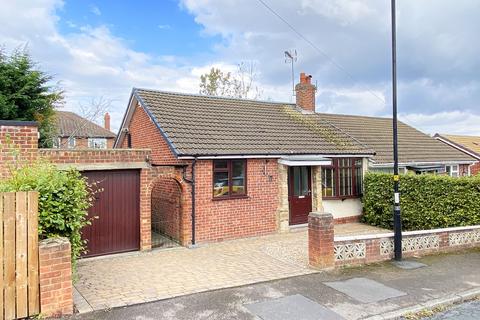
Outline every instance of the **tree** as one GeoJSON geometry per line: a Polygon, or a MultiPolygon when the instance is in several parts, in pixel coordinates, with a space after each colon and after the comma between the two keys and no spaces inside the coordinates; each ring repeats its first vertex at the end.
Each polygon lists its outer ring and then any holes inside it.
{"type": "Polygon", "coordinates": [[[25,49],[17,49],[11,55],[7,55],[3,49],[0,49],[0,119],[5,120],[34,121],[39,121],[40,143],[41,147],[47,147],[51,146],[52,141],[51,137],[55,134],[54,117],[55,108],[63,101],[63,92],[60,90],[49,85],[53,77],[39,70],[25,49]]]}
{"type": "Polygon", "coordinates": [[[242,62],[237,65],[237,69],[235,73],[225,72],[217,68],[212,68],[209,73],[204,74],[200,76],[200,94],[215,96],[219,96],[237,98],[259,99],[263,95],[261,91],[255,83],[257,75],[255,62],[242,62]]]}

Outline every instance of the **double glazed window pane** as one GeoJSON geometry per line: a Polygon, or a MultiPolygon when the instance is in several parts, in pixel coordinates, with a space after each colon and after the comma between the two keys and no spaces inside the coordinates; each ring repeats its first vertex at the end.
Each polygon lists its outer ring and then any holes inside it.
{"type": "Polygon", "coordinates": [[[214,160],[213,185],[213,197],[220,197],[237,196],[246,194],[246,160],[214,160]]]}
{"type": "Polygon", "coordinates": [[[245,194],[245,161],[241,160],[232,160],[232,194],[235,195],[240,195],[245,194]]]}
{"type": "Polygon", "coordinates": [[[309,178],[308,167],[293,167],[293,175],[294,179],[293,184],[293,192],[294,196],[304,196],[309,195],[309,178]]]}
{"type": "Polygon", "coordinates": [[[214,175],[214,197],[224,196],[228,196],[229,195],[228,172],[215,172],[214,175]]]}
{"type": "Polygon", "coordinates": [[[322,192],[324,197],[331,197],[335,196],[335,178],[334,174],[335,172],[333,168],[322,168],[322,192]]]}
{"type": "Polygon", "coordinates": [[[352,195],[352,183],[351,185],[352,179],[352,173],[351,168],[339,168],[339,192],[341,196],[348,196],[352,195]]]}

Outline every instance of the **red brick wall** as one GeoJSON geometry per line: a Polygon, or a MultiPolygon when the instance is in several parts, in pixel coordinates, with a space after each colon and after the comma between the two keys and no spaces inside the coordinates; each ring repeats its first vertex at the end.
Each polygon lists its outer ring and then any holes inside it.
{"type": "MultiPolygon", "coordinates": [[[[333,215],[326,213],[322,214],[312,213],[309,216],[309,227],[308,232],[309,262],[312,267],[320,269],[327,269],[334,266],[355,265],[360,265],[393,259],[393,233],[334,237],[333,215]]],[[[480,246],[478,239],[480,232],[479,226],[463,227],[403,232],[403,257],[419,256],[443,252],[457,251],[480,246]]]]}
{"type": "Polygon", "coordinates": [[[468,169],[469,165],[467,164],[462,164],[460,165],[459,166],[459,176],[468,176],[468,169]]]}
{"type": "MultiPolygon", "coordinates": [[[[133,115],[128,129],[131,137],[132,148],[150,148],[152,151],[152,164],[165,165],[184,163],[176,158],[172,151],[158,129],[142,107],[138,103],[133,115]]],[[[122,145],[122,148],[127,148],[127,138],[125,138],[122,145]]]]}
{"type": "Polygon", "coordinates": [[[166,178],[157,181],[154,186],[151,193],[152,213],[152,230],[165,235],[173,239],[180,241],[181,237],[182,198],[182,191],[177,181],[170,178],[166,178]]]}
{"type": "Polygon", "coordinates": [[[37,159],[38,141],[38,128],[34,125],[22,125],[18,126],[8,125],[0,125],[0,178],[5,177],[9,175],[9,167],[14,166],[20,166],[37,159]]]}
{"type": "Polygon", "coordinates": [[[315,110],[315,93],[316,89],[314,85],[311,84],[311,77],[305,75],[305,73],[300,73],[300,82],[295,86],[296,96],[296,105],[302,108],[302,109],[314,112],[315,110]]]}
{"type": "Polygon", "coordinates": [[[72,276],[71,253],[71,247],[67,238],[53,238],[41,241],[39,245],[39,264],[40,268],[39,272],[40,290],[40,310],[42,315],[48,317],[55,316],[68,315],[73,313],[73,293],[72,276]]]}
{"type": "Polygon", "coordinates": [[[48,160],[54,163],[61,163],[66,164],[70,163],[75,164],[91,164],[114,163],[145,162],[148,157],[150,157],[150,151],[145,149],[38,149],[39,156],[48,160]]]}
{"type": "Polygon", "coordinates": [[[266,164],[266,174],[264,174],[265,159],[247,159],[247,189],[248,197],[240,199],[213,200],[212,169],[212,160],[201,160],[197,162],[196,169],[196,229],[198,242],[218,241],[253,236],[265,235],[276,231],[276,214],[278,203],[278,169],[276,160],[269,160],[266,164]]]}
{"type": "Polygon", "coordinates": [[[480,162],[478,162],[476,163],[470,167],[470,169],[471,175],[475,175],[480,174],[480,162]]]}

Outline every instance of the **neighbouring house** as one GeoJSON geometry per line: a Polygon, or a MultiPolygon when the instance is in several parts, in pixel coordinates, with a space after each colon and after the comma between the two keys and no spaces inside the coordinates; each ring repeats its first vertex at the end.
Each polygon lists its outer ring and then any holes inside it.
{"type": "Polygon", "coordinates": [[[434,135],[434,138],[454,148],[459,150],[464,153],[476,159],[476,162],[469,167],[469,172],[472,176],[480,173],[480,136],[455,135],[443,134],[438,134],[438,133],[434,135]]]}
{"type": "MultiPolygon", "coordinates": [[[[155,167],[167,166],[174,167],[183,172],[181,179],[165,181],[152,187],[152,214],[151,221],[153,234],[160,233],[176,240],[183,244],[223,240],[285,231],[306,224],[309,212],[325,210],[332,213],[337,223],[357,221],[362,212],[361,200],[363,175],[370,168],[387,168],[392,162],[388,154],[391,149],[391,120],[382,118],[359,118],[315,113],[315,87],[311,82],[311,77],[302,73],[296,88],[296,104],[225,98],[139,89],[134,88],[115,143],[114,148],[148,148],[152,150],[150,164],[155,167]],[[341,126],[341,118],[369,129],[357,132],[341,126]]],[[[439,165],[473,163],[471,158],[404,124],[400,124],[400,151],[403,168],[423,172],[437,170],[439,165]]]]}
{"type": "MultiPolygon", "coordinates": [[[[413,172],[417,174],[429,173],[440,174],[448,174],[452,176],[462,176],[469,175],[469,167],[475,160],[472,155],[463,153],[454,148],[447,146],[428,135],[400,121],[399,120],[398,124],[399,166],[400,173],[413,172]]],[[[374,150],[376,155],[369,159],[368,169],[374,171],[393,172],[393,159],[392,118],[332,114],[331,114],[320,113],[319,116],[344,131],[351,135],[374,150]]]]}
{"type": "Polygon", "coordinates": [[[62,111],[56,111],[55,115],[57,135],[54,139],[53,144],[54,148],[59,148],[78,149],[82,148],[105,149],[112,148],[113,146],[116,135],[110,131],[110,116],[107,112],[104,116],[104,127],[99,125],[72,112],[62,111]]]}

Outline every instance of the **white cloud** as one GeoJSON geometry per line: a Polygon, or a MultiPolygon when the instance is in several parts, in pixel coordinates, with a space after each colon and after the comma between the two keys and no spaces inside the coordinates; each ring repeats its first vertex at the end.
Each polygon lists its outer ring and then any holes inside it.
{"type": "Polygon", "coordinates": [[[162,24],[158,25],[158,28],[163,30],[167,30],[171,29],[171,26],[168,24],[162,24]]]}
{"type": "MultiPolygon", "coordinates": [[[[10,49],[27,43],[34,58],[39,61],[41,68],[55,75],[66,91],[66,108],[73,110],[93,97],[103,96],[112,100],[112,124],[118,125],[124,111],[132,86],[198,93],[198,78],[213,66],[234,72],[237,63],[244,61],[257,61],[258,80],[265,99],[288,102],[292,100],[290,66],[285,64],[283,52],[295,47],[300,55],[295,67],[297,79],[299,71],[310,73],[318,83],[317,102],[319,111],[376,115],[388,115],[390,111],[390,43],[389,4],[382,0],[331,0],[265,1],[349,72],[348,76],[299,38],[284,24],[255,0],[248,5],[239,0],[182,0],[182,6],[194,16],[196,22],[203,25],[205,35],[220,35],[224,38],[215,48],[215,56],[209,62],[200,64],[173,55],[157,56],[135,50],[106,26],[70,25],[71,33],[61,34],[57,27],[58,17],[56,13],[64,5],[61,0],[21,0],[3,2],[0,14],[0,42],[10,49]],[[388,101],[383,105],[371,92],[388,101]]],[[[428,132],[478,133],[480,83],[478,79],[480,44],[476,40],[476,30],[480,29],[477,0],[439,0],[434,3],[406,0],[398,3],[398,39],[399,109],[405,121],[428,132]]],[[[169,25],[158,25],[161,30],[169,25]]]]}
{"type": "MultiPolygon", "coordinates": [[[[259,62],[262,82],[284,88],[290,80],[288,66],[284,65],[283,51],[295,47],[300,55],[295,70],[309,72],[318,83],[317,102],[321,111],[378,115],[388,114],[391,107],[391,93],[390,8],[389,3],[382,0],[336,0],[264,1],[343,68],[338,68],[320,53],[300,38],[282,22],[257,1],[245,5],[241,0],[182,0],[183,5],[204,28],[206,33],[224,36],[225,42],[217,48],[219,56],[225,61],[236,61],[244,59],[254,59],[259,62]],[[386,102],[383,106],[374,95],[385,98],[386,102]]],[[[478,1],[472,0],[436,0],[434,5],[429,1],[406,0],[397,3],[398,21],[397,34],[398,42],[399,106],[404,113],[415,115],[421,114],[428,115],[456,111],[473,116],[480,116],[480,82],[478,78],[480,47],[476,34],[480,27],[478,1]]],[[[472,122],[460,122],[474,132],[477,126],[472,122]]],[[[428,123],[419,121],[417,125],[426,130],[432,128],[428,123]]],[[[456,130],[452,124],[449,129],[456,130]]]]}
{"type": "Polygon", "coordinates": [[[102,14],[100,8],[99,10],[98,6],[94,5],[91,5],[90,8],[90,10],[94,15],[99,16],[102,14]]]}
{"type": "Polygon", "coordinates": [[[124,40],[114,35],[107,26],[92,27],[88,26],[79,26],[71,33],[64,35],[58,32],[56,10],[64,4],[60,1],[45,0],[19,2],[7,2],[0,12],[0,21],[8,21],[5,27],[0,28],[0,43],[4,43],[9,50],[28,42],[28,48],[34,59],[38,61],[41,69],[53,74],[65,91],[65,109],[79,112],[79,105],[88,105],[93,98],[103,97],[111,102],[112,127],[116,129],[119,125],[124,113],[132,87],[139,87],[186,92],[198,93],[198,69],[194,66],[175,65],[175,56],[157,57],[131,49],[124,40]],[[16,15],[16,19],[8,18],[16,15]]]}
{"type": "Polygon", "coordinates": [[[469,112],[459,111],[451,111],[449,112],[443,112],[431,114],[422,114],[418,113],[406,114],[400,114],[399,118],[403,121],[417,128],[422,128],[423,131],[432,135],[436,133],[475,135],[480,136],[480,128],[478,124],[480,123],[480,115],[476,115],[469,112]]]}

